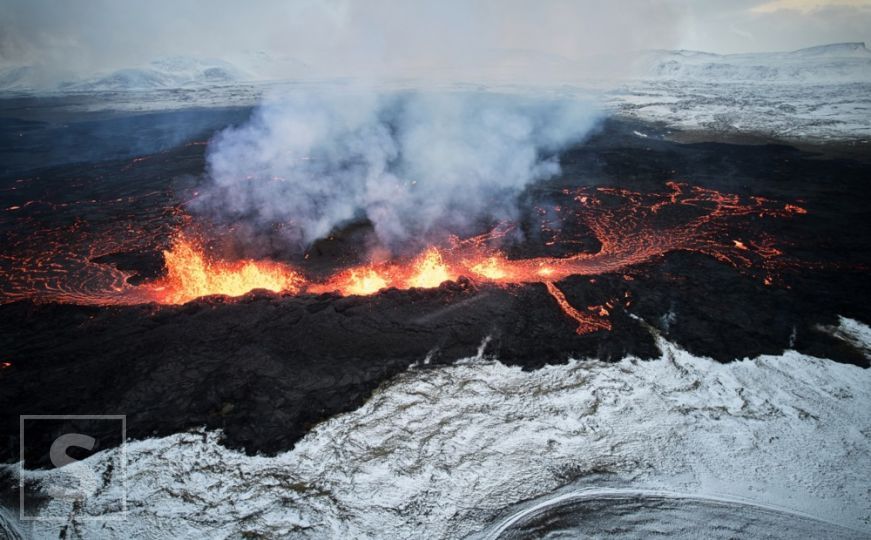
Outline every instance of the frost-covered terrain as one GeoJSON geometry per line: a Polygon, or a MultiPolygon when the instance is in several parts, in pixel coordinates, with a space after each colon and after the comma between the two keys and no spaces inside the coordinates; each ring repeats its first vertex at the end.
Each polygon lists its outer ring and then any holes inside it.
{"type": "MultiPolygon", "coordinates": [[[[859,538],[871,534],[871,418],[867,415],[871,391],[871,371],[791,352],[724,364],[693,356],[661,339],[662,358],[654,361],[625,360],[612,364],[579,360],[526,373],[481,355],[450,367],[411,370],[381,387],[363,407],[320,424],[291,451],[273,457],[247,456],[220,446],[220,432],[196,432],[130,443],[127,447],[127,520],[91,522],[90,516],[122,517],[119,499],[124,487],[117,449],[98,454],[87,461],[107,483],[76,511],[63,502],[50,502],[41,515],[61,521],[16,523],[15,527],[35,536],[57,537],[61,527],[74,536],[111,538],[228,537],[257,534],[273,537],[453,537],[497,534],[560,499],[576,505],[573,516],[582,515],[583,505],[608,503],[609,513],[596,513],[600,528],[629,530],[658,519],[662,528],[690,536],[759,531],[776,536],[793,530],[813,531],[832,538],[859,538]],[[699,514],[719,520],[721,530],[699,514]]],[[[844,318],[836,330],[847,339],[867,344],[868,326],[844,318]]],[[[63,480],[63,471],[27,472],[26,482],[35,489],[63,480]]]]}
{"type": "Polygon", "coordinates": [[[723,82],[660,80],[637,81],[610,95],[609,103],[619,114],[643,120],[663,122],[670,127],[685,130],[694,130],[733,134],[748,133],[776,138],[811,141],[843,139],[871,140],[871,83],[816,84],[723,82]]]}
{"type": "Polygon", "coordinates": [[[707,81],[749,82],[756,83],[769,82],[817,84],[830,83],[871,82],[871,53],[863,43],[839,43],[808,48],[790,52],[758,53],[723,55],[697,51],[653,51],[645,53],[638,60],[639,68],[648,76],[660,79],[707,81]]]}
{"type": "MultiPolygon", "coordinates": [[[[557,92],[561,95],[599,96],[605,108],[617,114],[648,121],[659,121],[672,128],[810,141],[833,140],[871,140],[871,53],[863,43],[842,43],[810,48],[792,52],[724,55],[693,51],[650,51],[640,54],[627,68],[630,78],[617,80],[595,80],[568,62],[552,66],[552,81],[524,87],[504,85],[504,78],[465,84],[460,82],[488,70],[459,73],[454,83],[440,82],[447,89],[489,88],[506,92],[557,92]]],[[[195,106],[255,105],[268,92],[292,90],[296,86],[338,81],[318,76],[307,64],[292,58],[274,58],[259,51],[231,61],[182,57],[161,58],[144,66],[54,80],[39,66],[0,66],[0,95],[61,95],[92,96],[94,100],[78,106],[85,109],[154,110],[195,106]]],[[[415,87],[414,75],[402,80],[379,81],[389,88],[415,87]]]]}
{"type": "Polygon", "coordinates": [[[222,60],[181,57],[168,57],[155,60],[144,66],[119,69],[107,72],[82,75],[69,74],[69,78],[59,77],[38,66],[10,66],[0,69],[0,91],[18,93],[92,92],[111,91],[137,91],[161,89],[209,86],[233,83],[249,79],[249,74],[222,60]]]}
{"type": "Polygon", "coordinates": [[[721,55],[691,51],[658,51],[644,54],[635,69],[643,76],[609,93],[609,104],[621,114],[645,120],[661,121],[674,128],[734,133],[751,133],[787,139],[871,139],[871,52],[861,43],[844,43],[811,48],[788,53],[766,53],[735,55],[721,55]]]}
{"type": "Polygon", "coordinates": [[[303,62],[290,58],[277,58],[262,51],[243,54],[229,60],[181,56],[160,57],[144,65],[96,72],[75,72],[38,65],[0,65],[0,93],[19,95],[54,95],[67,93],[82,94],[98,92],[140,92],[191,89],[195,90],[223,88],[228,85],[241,85],[272,80],[304,77],[310,70],[303,62]]]}

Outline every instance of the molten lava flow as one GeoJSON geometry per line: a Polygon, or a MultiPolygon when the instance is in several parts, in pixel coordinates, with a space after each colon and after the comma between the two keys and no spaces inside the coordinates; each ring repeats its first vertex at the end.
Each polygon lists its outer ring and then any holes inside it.
{"type": "Polygon", "coordinates": [[[146,290],[129,284],[130,273],[113,265],[99,262],[102,257],[117,254],[147,253],[181,227],[186,218],[168,199],[167,194],[154,192],[142,195],[139,199],[123,198],[107,200],[89,199],[60,204],[43,201],[30,201],[20,205],[13,220],[0,215],[0,303],[22,300],[45,301],[78,304],[134,304],[152,301],[146,290]],[[93,221],[84,220],[83,216],[101,216],[93,221]],[[111,219],[104,217],[111,212],[111,219]]]}
{"type": "Polygon", "coordinates": [[[333,290],[341,292],[344,295],[368,295],[373,294],[388,286],[387,280],[373,268],[368,267],[353,269],[341,273],[332,280],[332,289],[328,286],[321,289],[324,291],[333,290]]]}
{"type": "Polygon", "coordinates": [[[609,312],[600,306],[594,306],[589,313],[583,313],[572,306],[566,298],[563,292],[551,281],[544,282],[548,292],[556,301],[563,312],[578,323],[578,327],[575,332],[580,335],[602,330],[611,330],[611,324],[607,317],[609,312]]]}
{"type": "Polygon", "coordinates": [[[459,276],[452,276],[444,262],[442,256],[438,250],[434,248],[430,248],[416,261],[413,267],[415,272],[406,280],[407,287],[428,288],[435,287],[448,280],[455,279],[459,276]]]}
{"type": "Polygon", "coordinates": [[[509,278],[505,266],[505,260],[500,257],[492,256],[478,262],[474,261],[467,261],[466,264],[473,274],[486,279],[495,281],[504,280],[509,278]]]}
{"type": "Polygon", "coordinates": [[[299,273],[288,267],[277,263],[247,260],[229,263],[209,260],[200,246],[186,238],[180,236],[174,243],[171,249],[163,252],[167,271],[166,276],[150,287],[161,303],[183,303],[198,297],[218,294],[230,296],[240,296],[254,289],[264,289],[276,292],[298,292],[303,281],[299,273]]]}
{"type": "MultiPolygon", "coordinates": [[[[772,237],[757,233],[759,220],[805,215],[806,210],[796,205],[778,203],[759,197],[743,197],[670,181],[665,192],[645,193],[610,187],[567,189],[551,196],[557,200],[552,208],[535,208],[540,219],[538,234],[544,244],[570,256],[510,259],[498,247],[514,226],[506,223],[488,233],[425,250],[416,257],[346,268],[322,279],[306,280],[298,269],[272,261],[221,261],[207,255],[198,239],[206,234],[177,235],[170,249],[164,252],[166,274],[156,281],[135,287],[127,282],[128,274],[109,265],[94,263],[94,259],[110,253],[143,253],[166,238],[168,228],[192,229],[190,221],[178,218],[171,209],[144,212],[113,224],[106,237],[101,239],[88,223],[76,221],[64,228],[37,231],[28,238],[17,238],[6,253],[0,254],[1,302],[27,298],[77,303],[182,303],[201,296],[216,294],[240,296],[256,288],[294,293],[336,292],[343,295],[369,295],[386,288],[430,288],[462,276],[496,284],[543,283],[565,314],[579,323],[579,333],[610,329],[608,306],[592,306],[579,310],[571,306],[555,283],[571,276],[620,272],[678,250],[702,253],[741,270],[760,269],[763,275],[753,274],[766,285],[772,285],[788,265],[772,237]],[[580,250],[574,247],[596,245],[597,251],[580,250]]],[[[18,212],[34,211],[35,204],[18,212]]]]}
{"type": "Polygon", "coordinates": [[[310,283],[307,287],[308,291],[317,293],[330,292],[337,292],[343,295],[366,295],[375,293],[382,289],[391,287],[403,289],[416,288],[434,288],[444,282],[458,278],[461,274],[446,264],[440,251],[435,248],[430,248],[416,258],[406,263],[395,262],[378,265],[370,265],[348,269],[320,283],[310,283]]]}

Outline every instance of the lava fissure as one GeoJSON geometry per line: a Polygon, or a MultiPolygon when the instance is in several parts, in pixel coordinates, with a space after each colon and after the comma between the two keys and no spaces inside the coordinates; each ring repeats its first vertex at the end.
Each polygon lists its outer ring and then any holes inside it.
{"type": "MultiPolygon", "coordinates": [[[[94,256],[115,251],[143,249],[147,243],[159,243],[154,235],[130,224],[109,239],[97,243],[94,233],[75,235],[88,229],[84,223],[74,222],[63,234],[79,239],[68,244],[48,243],[58,248],[47,253],[33,250],[33,243],[22,243],[0,261],[5,284],[4,301],[25,298],[87,304],[183,303],[207,295],[239,296],[257,288],[290,294],[335,292],[344,295],[370,295],[387,288],[430,288],[461,277],[497,284],[542,283],[566,315],[578,323],[578,334],[609,329],[608,312],[602,305],[580,310],[573,308],[555,283],[574,275],[595,275],[618,272],[678,250],[700,252],[739,269],[760,268],[765,285],[771,285],[783,263],[783,254],[770,237],[751,234],[749,224],[759,219],[787,217],[807,212],[799,206],[774,202],[761,197],[743,197],[671,181],[666,192],[646,193],[608,187],[567,189],[557,195],[563,201],[539,212],[541,233],[546,246],[579,246],[591,232],[601,247],[595,252],[582,252],[562,257],[509,258],[499,247],[513,226],[503,225],[488,233],[461,240],[454,238],[448,246],[428,248],[413,259],[365,264],[340,270],[322,279],[309,279],[300,268],[271,260],[226,261],[210,256],[198,237],[175,231],[170,248],[163,251],[165,269],[162,276],[135,286],[128,282],[129,274],[112,266],[92,263],[94,256]],[[555,227],[555,221],[583,226],[555,227]]],[[[58,231],[43,231],[43,236],[56,237],[58,231]]]]}

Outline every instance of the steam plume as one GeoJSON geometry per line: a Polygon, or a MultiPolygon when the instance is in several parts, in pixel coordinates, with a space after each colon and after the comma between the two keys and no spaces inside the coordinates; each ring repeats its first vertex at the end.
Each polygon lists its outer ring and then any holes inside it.
{"type": "Polygon", "coordinates": [[[207,157],[210,186],[195,208],[259,229],[281,223],[289,246],[305,247],[348,221],[366,219],[370,221],[381,244],[394,249],[419,241],[434,241],[448,233],[463,234],[485,223],[514,218],[516,194],[531,182],[558,174],[557,151],[582,139],[595,125],[599,114],[590,103],[572,99],[541,99],[492,93],[428,92],[383,93],[333,90],[324,92],[300,91],[264,102],[245,125],[225,130],[212,140],[207,157]]]}

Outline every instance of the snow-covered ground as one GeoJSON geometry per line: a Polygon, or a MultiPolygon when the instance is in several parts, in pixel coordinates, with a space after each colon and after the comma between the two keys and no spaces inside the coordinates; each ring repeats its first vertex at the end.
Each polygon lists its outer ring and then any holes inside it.
{"type": "Polygon", "coordinates": [[[658,79],[673,80],[746,82],[757,83],[768,82],[820,84],[829,83],[871,82],[871,53],[863,43],[839,43],[808,48],[790,52],[759,53],[720,55],[706,52],[682,50],[674,51],[651,51],[644,53],[638,58],[636,68],[641,74],[658,79]]]}
{"type": "MultiPolygon", "coordinates": [[[[631,77],[618,80],[594,80],[572,72],[572,63],[553,65],[553,81],[525,87],[494,81],[478,84],[438,83],[442,89],[485,89],[514,92],[556,92],[562,95],[599,96],[605,109],[620,115],[663,123],[673,128],[735,134],[749,133],[776,138],[811,141],[840,140],[871,140],[871,52],[861,43],[843,43],[784,53],[724,55],[693,51],[651,51],[640,54],[626,69],[631,77]]],[[[120,69],[106,73],[70,75],[65,80],[51,82],[50,76],[37,66],[0,66],[0,95],[60,95],[93,96],[93,102],[77,102],[76,107],[90,109],[153,110],[196,106],[255,105],[265,93],[291,91],[296,87],[323,84],[348,84],[348,79],[321,78],[301,61],[286,58],[276,59],[264,53],[251,53],[233,62],[182,57],[162,58],[141,67],[120,69]]],[[[418,84],[434,85],[405,78],[379,81],[387,89],[413,87],[418,84]]]]}
{"type": "Polygon", "coordinates": [[[779,138],[812,140],[841,139],[871,139],[871,52],[861,43],[844,43],[811,48],[787,53],[770,53],[722,55],[692,51],[659,51],[644,53],[634,71],[642,76],[607,92],[607,103],[619,114],[650,121],[660,121],[678,129],[736,133],[751,133],[779,138]]]}
{"type": "Polygon", "coordinates": [[[250,76],[227,62],[183,57],[169,57],[156,60],[144,66],[124,68],[102,73],[84,74],[68,74],[68,78],[49,72],[37,66],[11,66],[0,69],[0,91],[11,93],[31,93],[38,94],[68,92],[129,91],[137,91],[172,88],[180,88],[233,83],[248,79],[250,76]]]}
{"type": "Polygon", "coordinates": [[[871,83],[812,84],[686,81],[668,80],[644,80],[625,85],[609,93],[607,99],[608,105],[618,114],[647,121],[662,122],[672,128],[732,134],[751,134],[796,141],[871,140],[871,83]]]}
{"type": "MultiPolygon", "coordinates": [[[[482,355],[450,367],[411,370],[382,386],[363,407],[320,424],[291,451],[273,457],[249,456],[221,447],[219,433],[200,431],[129,443],[127,449],[127,515],[125,521],[89,521],[92,516],[120,517],[118,500],[125,483],[118,473],[118,450],[99,453],[86,462],[108,482],[77,511],[61,501],[44,507],[42,516],[61,518],[60,522],[28,522],[17,527],[38,537],[56,537],[61,526],[87,537],[116,538],[230,538],[249,534],[273,537],[356,537],[443,538],[493,534],[557,497],[603,501],[616,493],[684,498],[701,511],[733,516],[732,521],[761,531],[771,524],[800,520],[829,537],[858,538],[871,534],[871,500],[868,479],[871,475],[871,371],[791,352],[725,364],[696,357],[661,339],[662,358],[651,362],[629,358],[614,364],[578,360],[525,373],[482,355]],[[721,508],[741,509],[743,519],[721,508]]],[[[682,519],[653,504],[639,504],[614,515],[614,520],[682,519]]],[[[844,318],[836,331],[860,343],[868,337],[868,326],[844,318]]],[[[26,472],[27,483],[38,486],[59,482],[64,472],[26,472]]],[[[688,531],[686,522],[662,525],[688,531]]],[[[703,519],[691,536],[708,530],[703,519]]]]}
{"type": "Polygon", "coordinates": [[[93,72],[74,72],[38,65],[0,65],[0,93],[20,95],[54,95],[68,93],[78,94],[100,92],[137,92],[161,90],[194,89],[212,89],[234,84],[247,84],[272,80],[304,77],[309,71],[305,64],[290,58],[277,58],[261,51],[243,54],[229,60],[183,56],[171,56],[158,58],[144,65],[93,72]]]}

